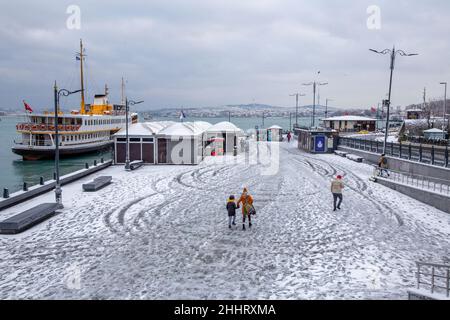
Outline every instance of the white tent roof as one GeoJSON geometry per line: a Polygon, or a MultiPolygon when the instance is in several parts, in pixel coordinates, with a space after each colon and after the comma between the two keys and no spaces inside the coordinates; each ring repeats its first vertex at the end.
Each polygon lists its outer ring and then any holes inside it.
{"type": "Polygon", "coordinates": [[[233,124],[233,123],[224,121],[226,122],[221,122],[214,125],[207,129],[207,132],[210,133],[224,132],[227,133],[242,133],[242,130],[233,124]]]}
{"type": "MultiPolygon", "coordinates": [[[[171,121],[161,121],[159,122],[152,122],[140,123],[130,124],[128,130],[128,134],[132,136],[142,136],[153,135],[157,134],[162,130],[167,127],[175,123],[171,121]]],[[[122,128],[120,131],[115,134],[115,136],[125,136],[126,134],[126,128],[122,128]]]]}
{"type": "Polygon", "coordinates": [[[323,119],[323,121],[376,121],[376,119],[366,117],[349,115],[350,116],[340,116],[323,119]]]}
{"type": "Polygon", "coordinates": [[[189,137],[199,135],[205,131],[205,130],[200,128],[200,126],[193,124],[195,123],[189,122],[185,122],[181,123],[175,123],[162,130],[157,134],[161,135],[170,136],[175,136],[182,137],[180,136],[189,137]]]}
{"type": "Polygon", "coordinates": [[[283,128],[277,125],[274,125],[269,128],[267,129],[281,129],[283,128]]]}
{"type": "Polygon", "coordinates": [[[195,121],[197,122],[193,122],[193,125],[197,127],[201,130],[205,131],[211,127],[212,125],[211,123],[204,121],[195,121]]]}
{"type": "MultiPolygon", "coordinates": [[[[128,135],[133,136],[142,136],[153,135],[157,133],[151,128],[145,124],[143,123],[135,123],[137,124],[133,124],[129,125],[128,130],[128,135]]],[[[122,128],[119,132],[113,135],[115,136],[126,136],[126,128],[122,128]]]]}

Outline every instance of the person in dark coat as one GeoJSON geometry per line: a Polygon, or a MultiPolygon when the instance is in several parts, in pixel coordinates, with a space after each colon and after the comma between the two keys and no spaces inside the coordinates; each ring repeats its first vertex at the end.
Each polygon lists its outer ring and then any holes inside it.
{"type": "Polygon", "coordinates": [[[235,200],[235,196],[233,195],[231,195],[228,200],[227,203],[226,208],[228,212],[229,223],[229,227],[231,230],[232,226],[232,225],[236,225],[235,221],[236,217],[236,211],[238,207],[237,206],[235,200]]]}
{"type": "Polygon", "coordinates": [[[388,164],[387,159],[385,154],[382,154],[380,158],[378,163],[380,176],[383,177],[383,173],[386,173],[389,178],[390,174],[388,170],[388,164]]]}

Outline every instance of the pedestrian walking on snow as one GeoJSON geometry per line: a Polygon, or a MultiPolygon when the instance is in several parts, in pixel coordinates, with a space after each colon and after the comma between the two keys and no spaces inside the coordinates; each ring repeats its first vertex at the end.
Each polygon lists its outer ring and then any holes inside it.
{"type": "Polygon", "coordinates": [[[236,211],[238,207],[235,201],[235,196],[233,195],[231,195],[228,200],[227,203],[226,208],[228,212],[228,217],[229,227],[231,230],[232,226],[232,225],[236,225],[235,221],[236,217],[236,211]]]}
{"type": "Polygon", "coordinates": [[[340,207],[342,203],[343,199],[343,195],[342,192],[344,188],[344,184],[342,180],[342,176],[338,175],[332,182],[331,185],[331,191],[333,195],[333,199],[334,209],[333,211],[336,211],[336,209],[341,209],[340,207]]]}
{"type": "Polygon", "coordinates": [[[383,177],[383,173],[385,172],[389,178],[390,174],[388,170],[388,162],[386,157],[385,154],[382,154],[380,158],[378,163],[379,171],[380,176],[383,177]]]}
{"type": "Polygon", "coordinates": [[[253,197],[248,193],[248,189],[244,188],[242,194],[237,203],[238,207],[239,208],[242,204],[243,225],[243,230],[246,230],[245,226],[246,218],[248,217],[249,224],[249,228],[253,227],[252,226],[251,219],[251,215],[256,213],[256,212],[253,206],[253,197]]]}
{"type": "Polygon", "coordinates": [[[291,137],[291,132],[289,131],[287,135],[288,143],[290,143],[291,139],[292,135],[291,137]]]}

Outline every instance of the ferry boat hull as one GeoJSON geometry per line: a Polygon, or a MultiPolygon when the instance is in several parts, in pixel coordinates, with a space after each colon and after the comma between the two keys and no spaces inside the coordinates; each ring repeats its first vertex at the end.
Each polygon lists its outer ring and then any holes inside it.
{"type": "MultiPolygon", "coordinates": [[[[12,147],[12,152],[23,157],[23,160],[28,161],[45,160],[50,159],[54,159],[55,155],[55,148],[44,147],[34,146],[26,146],[28,145],[18,146],[19,145],[12,147]]],[[[74,156],[106,150],[111,148],[113,144],[113,141],[105,141],[100,143],[96,143],[79,146],[61,146],[59,149],[59,153],[61,158],[74,156]]]]}

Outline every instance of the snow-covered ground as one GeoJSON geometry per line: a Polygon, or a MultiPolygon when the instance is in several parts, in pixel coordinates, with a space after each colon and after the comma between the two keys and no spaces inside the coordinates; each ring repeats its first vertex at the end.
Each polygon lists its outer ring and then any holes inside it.
{"type": "MultiPolygon", "coordinates": [[[[369,181],[373,167],[333,155],[310,155],[297,150],[293,143],[280,143],[280,166],[277,175],[262,175],[262,165],[246,161],[244,156],[208,159],[199,166],[148,166],[132,172],[125,172],[122,166],[110,168],[63,188],[64,209],[59,215],[20,235],[0,237],[0,299],[27,298],[156,299],[407,299],[406,290],[415,286],[415,261],[447,262],[450,255],[450,215],[369,181]],[[252,230],[228,229],[225,202],[230,193],[238,196],[243,186],[248,187],[258,211],[252,230]],[[329,188],[331,177],[341,173],[347,186],[344,196],[343,211],[333,212],[329,188]],[[82,193],[81,184],[99,175],[112,175],[115,183],[96,193],[82,193]]],[[[38,203],[53,200],[53,194],[49,193],[15,208],[0,212],[0,220],[38,203]]]]}

